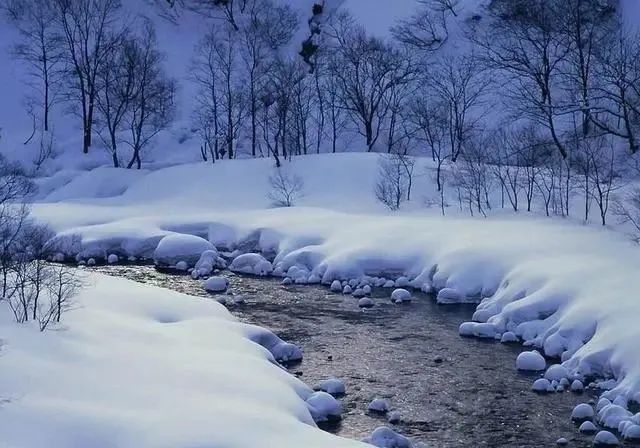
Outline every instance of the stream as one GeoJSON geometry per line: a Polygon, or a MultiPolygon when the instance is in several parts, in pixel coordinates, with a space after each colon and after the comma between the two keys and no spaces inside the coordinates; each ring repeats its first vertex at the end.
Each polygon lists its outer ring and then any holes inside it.
{"type": "MultiPolygon", "coordinates": [[[[471,317],[474,306],[438,306],[430,296],[414,292],[414,300],[411,304],[395,305],[389,301],[390,290],[374,289],[372,297],[377,305],[372,309],[360,310],[354,297],[332,293],[321,285],[282,287],[278,279],[240,276],[224,270],[221,274],[230,280],[229,292],[246,300],[243,305],[229,305],[229,310],[242,321],[269,328],[284,340],[302,347],[305,359],[299,364],[289,367],[290,372],[311,386],[326,378],[335,377],[346,382],[347,394],[340,398],[344,407],[343,419],[338,425],[324,429],[344,437],[360,439],[370,434],[376,427],[388,424],[384,416],[368,415],[368,402],[377,397],[389,399],[392,409],[399,411],[403,420],[393,428],[398,432],[433,447],[553,447],[561,436],[567,438],[571,447],[591,447],[592,436],[582,436],[569,418],[574,405],[596,398],[588,392],[579,396],[570,392],[540,395],[531,392],[531,383],[536,376],[516,372],[515,360],[522,347],[459,337],[458,326],[471,317]]],[[[215,300],[200,284],[188,276],[172,275],[156,271],[153,266],[95,266],[92,270],[215,300]]]]}

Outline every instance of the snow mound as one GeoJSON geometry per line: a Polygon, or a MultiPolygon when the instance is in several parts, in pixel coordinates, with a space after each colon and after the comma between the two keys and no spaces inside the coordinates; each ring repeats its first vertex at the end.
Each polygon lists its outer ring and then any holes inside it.
{"type": "Polygon", "coordinates": [[[346,394],[346,389],[345,385],[343,381],[335,378],[330,378],[320,382],[315,387],[314,385],[314,390],[318,391],[322,391],[327,393],[333,396],[338,396],[346,394]]]}
{"type": "Polygon", "coordinates": [[[501,337],[501,338],[500,342],[506,344],[511,343],[515,343],[519,342],[519,340],[515,333],[511,332],[505,332],[501,337]]]}
{"type": "Polygon", "coordinates": [[[313,419],[317,423],[329,421],[336,421],[341,419],[342,409],[341,403],[328,393],[321,391],[319,391],[312,394],[306,401],[306,403],[313,419]]]}
{"type": "Polygon", "coordinates": [[[216,249],[212,249],[208,250],[205,250],[201,255],[194,267],[194,274],[193,274],[195,278],[201,277],[205,277],[211,275],[215,269],[223,269],[227,266],[225,260],[221,257],[216,249]]]}
{"type": "Polygon", "coordinates": [[[367,437],[363,441],[379,448],[412,448],[413,445],[409,439],[399,434],[387,427],[378,427],[372,432],[371,436],[367,437]]]}
{"type": "Polygon", "coordinates": [[[587,434],[596,433],[598,430],[597,426],[592,422],[590,421],[585,421],[580,425],[579,430],[582,433],[587,434]]]}
{"type": "Polygon", "coordinates": [[[556,364],[549,367],[545,373],[545,378],[551,381],[558,381],[569,378],[569,372],[567,368],[559,364],[556,364]]]}
{"type": "Polygon", "coordinates": [[[156,248],[153,254],[153,258],[156,265],[163,267],[175,267],[181,261],[185,262],[189,267],[195,266],[204,251],[215,250],[214,246],[208,241],[198,236],[183,234],[170,234],[161,239],[156,248]]]}
{"type": "Polygon", "coordinates": [[[273,270],[272,264],[261,255],[253,253],[247,253],[234,258],[229,267],[231,271],[245,274],[261,276],[267,276],[271,274],[273,270]]]}
{"type": "Polygon", "coordinates": [[[406,289],[398,288],[393,291],[391,295],[391,301],[395,303],[400,303],[407,302],[411,301],[412,297],[410,292],[406,289]]]}
{"type": "Polygon", "coordinates": [[[523,352],[519,354],[516,360],[516,369],[523,371],[540,371],[545,370],[546,366],[546,360],[539,352],[534,350],[535,351],[523,352]]]}
{"type": "Polygon", "coordinates": [[[390,405],[388,401],[388,400],[380,398],[375,398],[368,406],[368,411],[378,413],[385,413],[389,411],[390,409],[390,405]]]}
{"type": "Polygon", "coordinates": [[[584,403],[576,405],[573,410],[571,416],[572,420],[581,420],[590,419],[594,417],[595,413],[592,407],[589,404],[584,403]]]}
{"type": "Polygon", "coordinates": [[[358,306],[361,308],[371,308],[375,306],[375,305],[374,301],[370,298],[366,297],[362,297],[358,302],[358,306]]]}
{"type": "Polygon", "coordinates": [[[114,254],[110,254],[107,258],[107,263],[110,264],[117,264],[119,260],[119,259],[118,255],[114,254]]]}
{"type": "Polygon", "coordinates": [[[227,279],[223,277],[209,277],[204,283],[204,289],[209,292],[215,293],[219,293],[224,292],[228,289],[229,283],[227,279]]]}
{"type": "Polygon", "coordinates": [[[577,393],[583,392],[584,391],[584,387],[583,383],[579,380],[575,379],[571,384],[571,391],[577,393]]]}
{"type": "Polygon", "coordinates": [[[274,360],[280,363],[295,363],[301,361],[303,358],[303,352],[298,346],[284,341],[272,332],[261,327],[250,325],[246,325],[248,336],[251,340],[265,348],[273,356],[274,360]]]}
{"type": "Polygon", "coordinates": [[[555,390],[550,381],[544,378],[540,378],[533,382],[532,389],[534,392],[541,393],[545,393],[552,392],[555,390]]]}
{"type": "Polygon", "coordinates": [[[363,289],[361,288],[359,288],[352,292],[353,297],[357,298],[361,298],[365,296],[366,295],[363,289]]]}
{"type": "Polygon", "coordinates": [[[620,444],[618,440],[615,435],[608,431],[601,431],[596,434],[594,441],[594,446],[598,447],[602,447],[619,446],[620,444]]]}
{"type": "Polygon", "coordinates": [[[342,291],[342,285],[340,281],[339,280],[335,280],[331,283],[330,288],[330,290],[335,293],[343,292],[342,291]]]}
{"type": "Polygon", "coordinates": [[[604,427],[617,430],[621,422],[628,420],[630,420],[633,415],[632,413],[623,407],[615,404],[609,404],[602,408],[598,413],[598,422],[604,427]]]}

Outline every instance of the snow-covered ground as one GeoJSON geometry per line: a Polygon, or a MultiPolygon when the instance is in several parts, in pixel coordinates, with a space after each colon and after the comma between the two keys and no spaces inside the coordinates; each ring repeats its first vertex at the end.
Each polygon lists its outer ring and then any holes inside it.
{"type": "MultiPolygon", "coordinates": [[[[124,171],[102,169],[97,172],[84,174],[52,192],[41,191],[42,197],[65,200],[36,204],[35,214],[59,231],[58,249],[72,256],[105,258],[108,254],[149,257],[166,234],[185,233],[202,237],[221,249],[261,252],[273,260],[274,273],[308,281],[318,279],[329,285],[335,279],[345,280],[376,276],[392,279],[407,275],[413,287],[434,290],[443,303],[463,301],[481,302],[474,318],[480,323],[465,326],[465,332],[484,337],[499,338],[504,332],[512,332],[527,344],[540,348],[548,355],[561,358],[573,376],[604,376],[618,379],[610,395],[624,394],[628,398],[640,398],[640,358],[636,346],[640,331],[635,322],[640,314],[640,302],[634,298],[640,286],[637,268],[640,264],[640,252],[622,233],[565,220],[544,218],[529,214],[497,214],[486,219],[472,219],[450,211],[451,216],[441,217],[438,210],[425,211],[420,199],[433,187],[428,174],[420,177],[414,187],[414,210],[392,216],[373,200],[376,156],[364,154],[346,154],[337,156],[309,156],[284,166],[305,178],[305,194],[300,206],[286,209],[268,208],[268,176],[272,161],[262,160],[224,162],[215,166],[203,164],[183,165],[152,172],[121,176],[124,171]],[[124,189],[122,194],[108,196],[86,187],[85,176],[95,176],[96,183],[106,185],[111,192],[124,189]]],[[[49,178],[44,184],[59,184],[49,178]]]]}
{"type": "Polygon", "coordinates": [[[116,447],[162,448],[208,446],[238,448],[265,446],[296,447],[357,447],[365,444],[336,437],[315,428],[311,410],[305,401],[315,393],[275,363],[270,352],[252,339],[272,349],[278,340],[271,332],[239,323],[220,304],[121,279],[92,275],[86,279],[90,285],[75,300],[77,308],[66,316],[64,328],[40,334],[35,327],[15,325],[4,307],[0,312],[2,351],[0,358],[0,446],[21,448],[116,447]]]}

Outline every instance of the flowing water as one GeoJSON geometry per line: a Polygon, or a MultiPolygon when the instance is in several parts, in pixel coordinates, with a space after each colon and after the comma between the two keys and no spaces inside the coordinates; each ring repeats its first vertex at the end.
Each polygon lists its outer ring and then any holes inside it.
{"type": "MultiPolygon", "coordinates": [[[[367,414],[368,403],[376,397],[387,398],[393,409],[400,412],[403,421],[393,427],[397,431],[433,447],[552,447],[560,437],[568,438],[571,447],[591,447],[591,437],[581,436],[570,419],[572,407],[596,397],[588,394],[578,395],[568,392],[541,396],[529,391],[535,376],[519,374],[515,369],[515,359],[522,347],[459,337],[457,330],[460,323],[470,318],[474,308],[467,306],[438,306],[429,296],[417,294],[411,304],[395,305],[389,302],[389,290],[374,290],[375,308],[363,311],[358,308],[356,298],[332,293],[322,286],[281,286],[278,280],[238,276],[228,272],[221,272],[230,282],[230,292],[245,299],[244,305],[230,305],[229,310],[241,320],[269,328],[285,340],[303,347],[304,359],[299,365],[289,366],[289,370],[311,386],[323,379],[336,376],[346,382],[347,394],[341,398],[345,411],[340,425],[324,429],[345,437],[362,439],[378,426],[387,424],[385,417],[367,414]]],[[[101,272],[167,288],[213,300],[202,288],[201,283],[188,277],[160,273],[150,266],[102,266],[93,268],[101,272]]]]}

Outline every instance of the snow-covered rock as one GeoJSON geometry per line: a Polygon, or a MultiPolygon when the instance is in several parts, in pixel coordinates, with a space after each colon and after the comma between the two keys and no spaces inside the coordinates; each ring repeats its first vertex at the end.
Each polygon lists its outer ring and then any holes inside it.
{"type": "Polygon", "coordinates": [[[352,292],[353,297],[357,298],[361,298],[365,296],[366,295],[363,289],[361,288],[359,288],[352,292]]]}
{"type": "Polygon", "coordinates": [[[362,289],[365,294],[367,295],[371,295],[372,293],[372,289],[370,285],[364,285],[362,289]]]}
{"type": "Polygon", "coordinates": [[[559,381],[563,379],[567,379],[569,376],[569,372],[567,368],[562,365],[558,364],[554,364],[549,367],[545,373],[545,378],[551,381],[559,381]]]}
{"type": "Polygon", "coordinates": [[[282,285],[287,286],[291,285],[293,284],[293,280],[289,277],[285,277],[282,281],[282,285]]]}
{"type": "Polygon", "coordinates": [[[344,295],[348,295],[352,294],[353,290],[351,286],[347,284],[348,285],[344,286],[343,291],[342,291],[344,295]]]}
{"type": "Polygon", "coordinates": [[[503,343],[515,343],[519,342],[519,340],[515,333],[509,331],[502,334],[500,342],[503,343]]]}
{"type": "Polygon", "coordinates": [[[407,277],[403,276],[402,276],[397,279],[396,280],[394,284],[396,288],[405,288],[411,285],[407,277]]]}
{"type": "Polygon", "coordinates": [[[359,298],[358,305],[361,308],[371,308],[375,306],[375,304],[373,300],[370,298],[368,297],[364,297],[360,299],[359,298]]]}
{"type": "Polygon", "coordinates": [[[118,263],[119,259],[118,255],[114,254],[109,254],[107,258],[107,263],[110,264],[114,264],[118,263]]]}
{"type": "Polygon", "coordinates": [[[611,404],[604,407],[597,412],[598,422],[604,427],[617,430],[619,425],[622,421],[629,420],[634,415],[629,411],[620,405],[611,404]]]}
{"type": "Polygon", "coordinates": [[[394,288],[397,286],[393,280],[388,280],[383,284],[383,288],[388,288],[386,289],[394,288]]]}
{"type": "Polygon", "coordinates": [[[216,249],[211,249],[203,252],[194,267],[194,272],[197,277],[203,277],[211,275],[215,269],[222,269],[226,267],[226,261],[221,257],[216,249]]]}
{"type": "Polygon", "coordinates": [[[334,280],[331,284],[330,289],[332,292],[337,293],[342,292],[342,285],[340,281],[338,280],[334,280]]]}
{"type": "Polygon", "coordinates": [[[183,261],[180,261],[175,264],[175,268],[176,270],[185,272],[188,271],[189,267],[188,263],[186,261],[182,260],[183,261]]]}
{"type": "Polygon", "coordinates": [[[362,440],[378,448],[412,448],[412,443],[408,438],[399,434],[387,427],[377,427],[370,436],[362,440]]]}
{"type": "Polygon", "coordinates": [[[154,262],[161,267],[170,267],[175,266],[178,262],[183,261],[190,267],[194,266],[200,258],[203,252],[216,249],[209,241],[197,236],[185,234],[169,234],[161,239],[153,253],[154,262]]]}
{"type": "Polygon", "coordinates": [[[271,274],[273,270],[272,264],[260,254],[252,253],[246,253],[234,258],[229,267],[231,271],[250,275],[267,276],[271,274]]]}
{"type": "Polygon", "coordinates": [[[579,430],[581,433],[588,434],[596,433],[598,430],[597,426],[592,422],[590,421],[585,421],[580,425],[579,430]]]}
{"type": "Polygon", "coordinates": [[[524,371],[540,371],[545,370],[546,366],[546,360],[539,352],[534,350],[534,351],[523,352],[519,354],[516,360],[516,369],[524,371]]]}
{"type": "Polygon", "coordinates": [[[620,444],[616,436],[610,432],[602,430],[604,431],[599,431],[596,435],[594,439],[594,446],[599,447],[619,446],[620,444]]]}
{"type": "Polygon", "coordinates": [[[307,406],[312,417],[315,422],[335,421],[341,419],[342,409],[341,403],[328,393],[321,391],[313,393],[306,401],[307,406]]]}
{"type": "Polygon", "coordinates": [[[584,387],[583,383],[579,380],[575,379],[571,384],[571,391],[577,393],[583,392],[584,391],[584,387]]]}
{"type": "Polygon", "coordinates": [[[640,425],[632,423],[628,423],[630,424],[625,425],[620,432],[624,440],[635,441],[640,441],[640,425]]]}
{"type": "Polygon", "coordinates": [[[412,295],[411,297],[411,293],[407,290],[402,288],[398,288],[393,291],[391,295],[391,301],[395,303],[400,303],[407,302],[411,301],[412,295]]]}
{"type": "Polygon", "coordinates": [[[96,264],[96,260],[93,258],[89,258],[86,263],[88,267],[89,266],[95,266],[96,264]]]}
{"type": "Polygon", "coordinates": [[[314,390],[318,391],[322,391],[327,393],[335,397],[336,396],[345,395],[346,391],[345,383],[343,381],[336,378],[330,378],[319,382],[315,387],[314,385],[314,390]]]}
{"type": "Polygon", "coordinates": [[[601,397],[598,401],[596,407],[596,412],[599,412],[607,406],[612,404],[610,400],[609,399],[605,397],[601,397]]]}
{"type": "Polygon", "coordinates": [[[451,288],[443,288],[437,293],[436,301],[441,304],[454,304],[459,303],[464,301],[462,296],[459,291],[451,288]]]}
{"type": "Polygon", "coordinates": [[[553,386],[552,386],[550,381],[544,378],[540,378],[533,382],[532,389],[534,392],[543,393],[547,393],[554,390],[553,386]]]}
{"type": "Polygon", "coordinates": [[[225,292],[230,284],[227,279],[223,277],[210,277],[204,282],[204,286],[205,290],[209,292],[218,293],[225,292]]]}
{"type": "Polygon", "coordinates": [[[381,398],[377,398],[370,402],[368,406],[368,411],[378,413],[385,413],[389,411],[390,407],[388,400],[381,398]]]}
{"type": "Polygon", "coordinates": [[[556,441],[556,445],[559,446],[567,446],[569,442],[568,441],[566,438],[560,438],[556,441]]]}
{"type": "Polygon", "coordinates": [[[583,403],[575,406],[570,417],[574,420],[581,420],[590,419],[595,416],[595,412],[593,408],[589,404],[583,403]]]}

